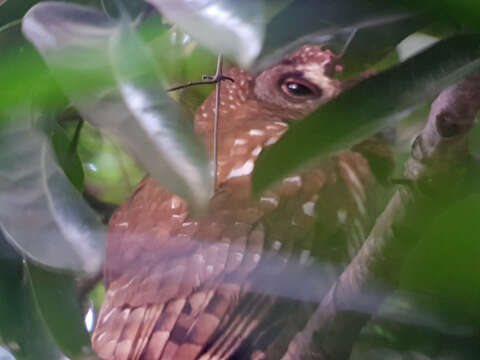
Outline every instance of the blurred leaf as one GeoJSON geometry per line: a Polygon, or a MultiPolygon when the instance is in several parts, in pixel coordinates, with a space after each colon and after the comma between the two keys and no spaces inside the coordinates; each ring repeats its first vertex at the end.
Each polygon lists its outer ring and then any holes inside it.
{"type": "Polygon", "coordinates": [[[360,71],[373,64],[395,47],[400,40],[427,24],[427,20],[407,12],[401,7],[389,5],[380,5],[364,0],[296,0],[282,11],[268,24],[265,43],[261,56],[256,62],[255,70],[259,71],[266,68],[279,61],[286,55],[305,44],[322,44],[337,54],[342,55],[341,62],[347,72],[352,73],[360,71]],[[294,21],[295,26],[291,26],[294,21]]]}
{"type": "Polygon", "coordinates": [[[2,80],[2,85],[0,88],[0,111],[5,109],[17,107],[20,104],[28,103],[33,96],[41,96],[43,100],[47,101],[53,105],[61,103],[63,98],[52,78],[49,76],[47,68],[38,54],[23,36],[21,29],[21,20],[15,20],[0,28],[0,48],[2,51],[0,58],[0,77],[2,80]]]}
{"type": "Polygon", "coordinates": [[[326,104],[300,122],[293,124],[287,132],[278,142],[261,154],[257,161],[253,176],[253,190],[258,195],[270,185],[318,156],[345,149],[366,138],[395,120],[404,117],[419,105],[428,101],[438,92],[480,66],[480,35],[465,35],[442,41],[416,56],[393,68],[368,79],[345,92],[336,99],[326,104]]]}
{"type": "Polygon", "coordinates": [[[261,51],[264,34],[264,15],[263,0],[245,0],[241,1],[233,0],[146,0],[153,5],[168,19],[194,38],[200,44],[217,53],[219,52],[231,57],[242,67],[249,67],[261,51]]]}
{"type": "Polygon", "coordinates": [[[430,225],[420,243],[405,266],[403,276],[403,286],[416,294],[430,294],[429,302],[423,301],[423,305],[442,315],[454,323],[463,323],[477,329],[480,324],[480,316],[478,312],[478,304],[480,300],[480,275],[478,261],[480,254],[480,244],[478,240],[480,233],[480,223],[477,218],[480,213],[480,195],[475,194],[450,206],[430,225]]]}
{"type": "Polygon", "coordinates": [[[144,0],[100,0],[103,9],[108,16],[114,18],[119,18],[123,15],[120,12],[118,7],[121,6],[123,11],[125,11],[131,18],[135,18],[136,16],[140,15],[147,5],[144,0]]]}
{"type": "Polygon", "coordinates": [[[22,263],[22,259],[6,241],[0,230],[0,270],[2,274],[0,278],[0,319],[0,334],[5,343],[19,360],[59,360],[64,358],[46,330],[43,322],[37,311],[29,282],[24,278],[24,269],[22,263]]]}
{"type": "Polygon", "coordinates": [[[81,307],[78,301],[75,282],[73,276],[49,271],[30,264],[25,264],[25,269],[33,292],[36,305],[43,321],[53,339],[62,352],[69,357],[75,357],[83,355],[87,355],[91,353],[89,336],[85,328],[81,307]]]}
{"type": "MultiPolygon", "coordinates": [[[[15,358],[8,350],[1,346],[0,347],[0,360],[15,360],[15,358]]],[[[0,2],[0,6],[2,5],[0,2]]]]}
{"type": "MultiPolygon", "coordinates": [[[[172,189],[175,193],[184,195],[194,206],[201,207],[209,200],[213,187],[208,158],[204,149],[195,135],[192,122],[181,113],[176,105],[160,86],[160,80],[157,74],[153,60],[132,29],[125,27],[120,36],[112,44],[112,61],[118,83],[122,92],[123,100],[137,120],[123,123],[125,134],[143,133],[144,141],[141,151],[143,163],[147,164],[151,174],[161,181],[167,188],[172,189]]],[[[135,145],[126,143],[130,148],[135,145]]]]}
{"type": "Polygon", "coordinates": [[[27,121],[19,121],[14,125],[1,129],[0,134],[0,204],[0,224],[8,241],[32,261],[49,267],[94,273],[99,269],[103,262],[104,244],[104,229],[96,215],[88,206],[70,183],[61,169],[55,162],[55,158],[47,137],[31,128],[27,121]]]}
{"type": "Polygon", "coordinates": [[[79,192],[83,191],[84,174],[83,171],[82,164],[75,148],[72,147],[72,140],[70,140],[66,134],[64,129],[55,123],[51,136],[52,144],[59,164],[67,177],[79,192]]]}
{"type": "Polygon", "coordinates": [[[412,0],[383,0],[383,2],[396,3],[396,4],[400,3],[409,7],[414,10],[420,11],[435,15],[440,19],[451,21],[464,26],[468,28],[472,28],[478,30],[480,26],[480,3],[476,0],[444,0],[440,1],[432,0],[424,0],[420,1],[412,0]]]}
{"type": "MultiPolygon", "coordinates": [[[[85,123],[82,129],[82,134],[80,138],[78,149],[78,155],[82,161],[84,176],[85,176],[84,185],[88,193],[103,202],[118,204],[126,200],[142,177],[144,176],[144,172],[140,169],[134,159],[124,151],[116,144],[101,134],[98,130],[87,123],[85,123]]],[[[68,127],[69,138],[76,129],[68,127]]]]}
{"type": "MultiPolygon", "coordinates": [[[[214,74],[216,70],[217,56],[206,49],[200,46],[187,34],[180,30],[177,26],[173,26],[170,30],[163,33],[150,43],[156,61],[159,62],[166,79],[169,87],[186,83],[190,81],[200,80],[202,75],[209,74],[214,74]]],[[[181,104],[194,111],[212,91],[215,85],[196,86],[185,89],[179,92],[170,93],[175,97],[179,95],[181,104]]]]}
{"type": "Polygon", "coordinates": [[[192,123],[180,111],[174,101],[167,96],[160,84],[160,79],[152,57],[135,32],[128,24],[113,23],[102,14],[89,8],[59,3],[46,3],[35,6],[25,17],[23,27],[25,34],[35,45],[58,76],[60,82],[84,118],[107,133],[115,136],[129,149],[148,171],[170,190],[178,194],[187,200],[194,206],[200,207],[206,203],[213,188],[207,154],[194,134],[192,123]],[[100,73],[105,73],[103,80],[96,83],[96,88],[90,90],[88,94],[78,92],[77,79],[94,76],[100,73]],[[67,74],[71,78],[66,78],[60,74],[67,74]]]}
{"type": "Polygon", "coordinates": [[[408,37],[398,44],[397,48],[397,52],[400,62],[404,61],[414,55],[434,44],[440,40],[439,38],[424,34],[417,33],[408,37]]]}

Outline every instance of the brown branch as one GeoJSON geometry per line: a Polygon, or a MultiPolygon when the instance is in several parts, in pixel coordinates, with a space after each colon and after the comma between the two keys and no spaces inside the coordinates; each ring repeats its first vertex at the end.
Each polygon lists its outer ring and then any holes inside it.
{"type": "Polygon", "coordinates": [[[400,270],[408,253],[417,242],[426,226],[452,198],[452,189],[460,180],[469,156],[467,136],[473,125],[475,115],[480,108],[480,75],[475,75],[468,78],[458,85],[444,90],[432,105],[427,124],[412,146],[412,152],[405,168],[405,176],[414,186],[401,186],[378,219],[365,243],[357,255],[330,290],[304,328],[290,343],[283,360],[288,360],[309,358],[318,360],[347,359],[362,327],[379,308],[383,301],[395,288],[400,270]]]}

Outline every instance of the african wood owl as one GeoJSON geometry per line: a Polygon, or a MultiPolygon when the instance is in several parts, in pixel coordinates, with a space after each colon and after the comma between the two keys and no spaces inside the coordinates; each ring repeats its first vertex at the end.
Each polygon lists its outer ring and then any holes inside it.
{"type": "MultiPolygon", "coordinates": [[[[129,199],[120,206],[111,219],[107,239],[107,252],[104,276],[106,295],[92,338],[93,348],[102,360],[216,359],[278,359],[320,300],[326,285],[319,269],[331,269],[326,264],[343,264],[358,249],[369,230],[374,210],[376,181],[362,152],[349,150],[331,157],[287,177],[256,200],[251,197],[251,176],[257,158],[264,149],[277,141],[291,124],[340,94],[346,85],[334,77],[340,69],[336,55],[320,46],[316,45],[301,48],[277,64],[254,76],[238,68],[232,68],[226,74],[235,81],[223,83],[220,97],[217,192],[210,201],[206,214],[195,216],[189,212],[189,204],[165,189],[148,175],[143,179],[129,199]]],[[[215,94],[211,94],[196,111],[195,130],[212,152],[215,94]]]]}

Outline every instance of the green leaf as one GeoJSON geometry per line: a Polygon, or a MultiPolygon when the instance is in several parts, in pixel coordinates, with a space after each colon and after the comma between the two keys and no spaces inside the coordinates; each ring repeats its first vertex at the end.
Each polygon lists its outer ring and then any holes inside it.
{"type": "Polygon", "coordinates": [[[442,41],[397,66],[364,81],[308,116],[304,120],[292,125],[285,135],[275,145],[263,152],[257,161],[253,176],[253,189],[255,194],[259,194],[272,184],[296,169],[320,156],[345,149],[366,138],[395,120],[405,116],[418,106],[428,101],[436,94],[446,87],[480,66],[480,35],[464,35],[442,41]]]}
{"type": "MultiPolygon", "coordinates": [[[[22,120],[0,130],[0,213],[0,226],[3,230],[8,241],[18,250],[32,261],[52,268],[65,269],[78,272],[96,273],[103,263],[104,245],[104,228],[97,216],[89,207],[78,192],[67,179],[63,171],[57,164],[48,138],[40,132],[32,128],[28,121],[22,120]]],[[[33,113],[35,120],[41,115],[33,113]]],[[[22,119],[23,115],[19,115],[14,119],[22,119]]]]}
{"type": "Polygon", "coordinates": [[[127,12],[130,17],[134,18],[140,15],[147,5],[144,0],[100,0],[101,5],[103,10],[109,17],[115,18],[119,18],[123,15],[119,12],[118,5],[122,6],[122,10],[127,12]]]}
{"type": "Polygon", "coordinates": [[[0,270],[2,274],[0,278],[0,319],[0,335],[5,343],[19,360],[60,360],[63,356],[46,330],[43,322],[36,308],[29,282],[25,280],[22,259],[6,241],[0,230],[0,270]]]}
{"type": "Polygon", "coordinates": [[[477,193],[459,201],[444,210],[440,216],[428,227],[421,241],[404,267],[402,278],[402,286],[415,293],[424,294],[430,294],[430,298],[423,304],[453,323],[460,324],[471,328],[474,333],[480,324],[480,316],[478,312],[478,304],[480,300],[480,274],[478,266],[478,259],[480,255],[480,244],[478,240],[480,233],[480,223],[477,218],[480,211],[480,195],[477,193]]]}
{"type": "Polygon", "coordinates": [[[36,6],[26,15],[23,25],[24,32],[40,51],[54,72],[68,76],[58,75],[59,81],[84,119],[121,141],[146,169],[151,174],[165,187],[189,201],[193,207],[202,207],[207,201],[213,188],[213,183],[206,151],[194,134],[192,122],[180,110],[178,106],[165,92],[161,85],[161,78],[152,56],[130,24],[112,21],[94,9],[62,3],[44,3],[36,6]],[[98,74],[105,74],[88,93],[79,92],[75,79],[93,78],[98,74]]]}
{"type": "MultiPolygon", "coordinates": [[[[390,0],[389,3],[401,3],[409,7],[414,10],[425,12],[433,15],[441,19],[454,22],[472,29],[480,29],[480,2],[473,0],[444,0],[440,1],[432,0],[424,0],[420,1],[412,0],[390,0]]],[[[384,0],[382,1],[386,2],[388,1],[384,0]]]]}
{"type": "Polygon", "coordinates": [[[111,59],[118,84],[122,94],[123,100],[136,120],[124,123],[119,125],[127,136],[124,140],[131,149],[135,145],[127,138],[134,133],[139,134],[144,140],[141,147],[136,151],[141,158],[142,163],[146,165],[152,175],[173,192],[183,195],[194,207],[200,208],[208,202],[213,188],[213,180],[210,172],[209,161],[205,150],[199,140],[195,135],[192,122],[180,111],[175,103],[165,92],[160,84],[160,80],[153,59],[134,31],[126,25],[116,38],[112,39],[112,50],[111,59]]]}
{"type": "Polygon", "coordinates": [[[25,264],[24,268],[33,293],[36,306],[47,329],[52,338],[61,351],[66,355],[70,357],[74,357],[83,356],[91,354],[90,343],[89,336],[85,328],[82,309],[78,301],[74,277],[71,275],[53,272],[31,264],[25,264]]]}
{"type": "Polygon", "coordinates": [[[264,69],[278,62],[285,56],[305,44],[322,44],[337,54],[341,55],[341,63],[349,74],[360,71],[377,62],[397,45],[399,41],[426,24],[427,20],[412,13],[406,12],[404,8],[391,5],[380,5],[364,0],[296,0],[282,11],[268,24],[264,47],[261,55],[254,66],[255,72],[264,69]],[[291,26],[294,20],[296,26],[291,26]]]}
{"type": "Polygon", "coordinates": [[[263,1],[253,0],[146,0],[153,5],[169,20],[178,26],[200,44],[208,48],[216,53],[220,52],[231,57],[243,67],[249,67],[261,51],[264,33],[264,14],[263,1]]]}
{"type": "MultiPolygon", "coordinates": [[[[0,347],[0,360],[15,360],[15,358],[8,350],[1,346],[0,347]]],[[[1,7],[1,2],[0,5],[1,7]]]]}

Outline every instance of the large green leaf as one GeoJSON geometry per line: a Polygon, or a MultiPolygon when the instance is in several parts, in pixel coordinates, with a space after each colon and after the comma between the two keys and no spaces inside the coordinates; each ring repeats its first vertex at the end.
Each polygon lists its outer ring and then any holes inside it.
{"type": "MultiPolygon", "coordinates": [[[[6,349],[1,346],[0,347],[0,360],[15,360],[14,356],[6,349]]],[[[1,7],[1,3],[0,5],[1,7]]]]}
{"type": "Polygon", "coordinates": [[[442,41],[395,67],[366,80],[348,91],[299,122],[293,125],[277,143],[261,155],[257,162],[253,176],[253,190],[258,195],[270,185],[289,173],[319,156],[344,149],[370,136],[393,121],[406,115],[419,105],[428,101],[438,92],[480,66],[480,35],[464,35],[442,41]]]}
{"type": "Polygon", "coordinates": [[[0,320],[0,335],[11,348],[19,359],[51,360],[63,358],[61,351],[69,357],[79,359],[91,354],[89,338],[83,319],[82,310],[77,298],[77,292],[74,279],[71,275],[46,270],[24,261],[5,240],[0,231],[0,269],[4,275],[0,279],[0,320]]]}
{"type": "Polygon", "coordinates": [[[377,2],[381,1],[396,4],[401,3],[412,9],[430,13],[430,14],[434,15],[443,20],[452,21],[465,27],[473,28],[477,30],[480,28],[480,2],[476,0],[444,0],[440,1],[432,0],[424,0],[420,1],[414,0],[377,0],[377,2]]]}
{"type": "Polygon", "coordinates": [[[202,207],[207,201],[213,188],[208,158],[204,149],[194,134],[191,121],[182,113],[177,105],[163,90],[158,70],[151,55],[128,20],[114,21],[94,9],[70,4],[46,2],[31,9],[24,19],[23,31],[41,53],[57,77],[62,86],[84,118],[97,127],[120,140],[133,154],[151,175],[171,191],[178,194],[197,207],[202,207]],[[84,79],[92,79],[88,93],[77,86],[84,79]]]}
{"type": "Polygon", "coordinates": [[[261,51],[264,33],[264,9],[262,0],[245,0],[241,1],[235,0],[146,0],[158,8],[165,17],[188,33],[199,43],[215,52],[220,52],[231,57],[243,67],[248,67],[261,51]]]}
{"type": "Polygon", "coordinates": [[[29,281],[25,278],[22,259],[6,241],[0,230],[0,270],[2,274],[0,278],[0,320],[0,335],[5,344],[8,346],[18,360],[60,360],[62,356],[57,346],[49,335],[37,310],[35,304],[29,281]]]}
{"type": "Polygon", "coordinates": [[[89,335],[86,330],[83,316],[83,312],[78,300],[75,281],[72,275],[64,274],[51,271],[26,263],[24,267],[37,309],[49,334],[63,353],[68,356],[74,358],[91,354],[89,335]]]}
{"type": "Polygon", "coordinates": [[[0,132],[0,205],[0,226],[4,231],[6,239],[18,250],[34,262],[53,268],[66,269],[77,272],[97,273],[103,263],[104,245],[104,228],[96,215],[88,206],[57,164],[48,138],[30,125],[29,121],[21,120],[10,126],[3,127],[0,132]]]}
{"type": "MultiPolygon", "coordinates": [[[[480,244],[478,240],[480,233],[480,223],[477,218],[480,213],[480,195],[476,193],[455,203],[444,211],[428,228],[420,243],[416,248],[409,260],[405,265],[402,277],[403,286],[413,293],[424,293],[432,295],[428,300],[422,300],[422,305],[430,309],[451,322],[452,326],[461,324],[467,328],[477,329],[480,324],[480,316],[478,312],[478,304],[480,300],[480,274],[478,264],[478,260],[480,253],[480,244]]],[[[478,176],[475,180],[478,184],[478,176]]]]}
{"type": "Polygon", "coordinates": [[[361,70],[376,62],[389,51],[393,49],[402,39],[428,23],[427,19],[408,12],[396,5],[386,4],[378,4],[365,0],[296,0],[277,14],[267,27],[265,43],[260,58],[256,61],[255,70],[261,70],[277,62],[297,48],[305,44],[322,44],[342,56],[342,63],[349,73],[361,70]]]}

